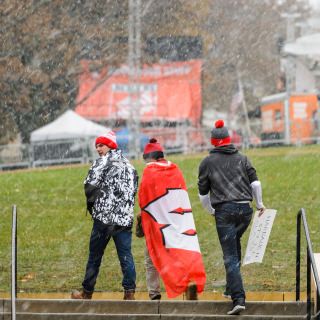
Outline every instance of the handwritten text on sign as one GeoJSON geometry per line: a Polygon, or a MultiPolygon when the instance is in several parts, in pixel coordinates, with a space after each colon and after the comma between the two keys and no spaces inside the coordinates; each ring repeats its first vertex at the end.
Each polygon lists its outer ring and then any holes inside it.
{"type": "Polygon", "coordinates": [[[273,209],[266,209],[264,213],[259,217],[258,215],[258,211],[255,213],[250,233],[243,264],[244,265],[256,262],[261,263],[263,258],[270,234],[276,213],[277,211],[273,209]]]}

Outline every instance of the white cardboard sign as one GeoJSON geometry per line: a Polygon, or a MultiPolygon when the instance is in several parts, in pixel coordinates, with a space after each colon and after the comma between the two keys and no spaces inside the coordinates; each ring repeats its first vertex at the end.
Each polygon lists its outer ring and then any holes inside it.
{"type": "Polygon", "coordinates": [[[245,256],[243,261],[243,265],[254,263],[260,263],[262,262],[273,224],[277,211],[273,209],[266,209],[264,213],[259,217],[258,215],[259,211],[255,212],[255,213],[247,245],[245,256]]]}

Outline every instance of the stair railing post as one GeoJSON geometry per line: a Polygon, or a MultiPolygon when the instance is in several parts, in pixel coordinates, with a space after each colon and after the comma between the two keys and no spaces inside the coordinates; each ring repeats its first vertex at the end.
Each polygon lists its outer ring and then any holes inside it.
{"type": "Polygon", "coordinates": [[[318,290],[316,290],[317,298],[316,302],[317,304],[316,310],[316,314],[318,314],[317,316],[317,320],[320,320],[320,313],[319,315],[320,307],[320,298],[318,290]]]}
{"type": "Polygon", "coordinates": [[[311,261],[309,251],[307,247],[307,318],[308,320],[311,319],[311,261]]]}
{"type": "Polygon", "coordinates": [[[301,209],[300,209],[297,216],[297,225],[296,244],[296,301],[299,301],[300,299],[300,269],[301,249],[301,216],[302,212],[301,209]]]}
{"type": "Polygon", "coordinates": [[[16,309],[17,287],[17,209],[16,205],[13,205],[12,210],[12,234],[11,255],[11,318],[12,320],[16,320],[16,309]]]}

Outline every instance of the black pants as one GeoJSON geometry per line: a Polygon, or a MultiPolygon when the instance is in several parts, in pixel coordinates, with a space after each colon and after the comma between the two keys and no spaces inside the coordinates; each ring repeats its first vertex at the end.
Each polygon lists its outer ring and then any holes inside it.
{"type": "Polygon", "coordinates": [[[87,263],[85,276],[82,285],[85,291],[89,293],[93,293],[104,251],[109,241],[112,237],[115,244],[123,276],[122,285],[125,290],[134,290],[136,286],[135,282],[136,280],[136,274],[134,262],[131,250],[132,233],[130,228],[105,225],[100,220],[94,220],[93,226],[90,239],[88,263],[87,263]]]}
{"type": "Polygon", "coordinates": [[[240,241],[243,234],[249,226],[252,216],[253,211],[249,203],[245,203],[228,202],[219,205],[215,207],[215,214],[216,226],[221,247],[223,252],[223,256],[226,273],[226,287],[229,292],[233,301],[245,302],[245,292],[243,286],[242,277],[240,272],[241,258],[241,243],[240,241]]]}

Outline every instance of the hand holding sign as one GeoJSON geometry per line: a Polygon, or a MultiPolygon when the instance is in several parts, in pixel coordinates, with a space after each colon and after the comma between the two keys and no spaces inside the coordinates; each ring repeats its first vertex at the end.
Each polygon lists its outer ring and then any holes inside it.
{"type": "Polygon", "coordinates": [[[273,209],[265,209],[262,215],[258,214],[261,213],[258,211],[255,213],[250,233],[243,264],[244,265],[256,262],[260,263],[262,262],[265,251],[271,231],[275,216],[277,211],[273,209]]]}

